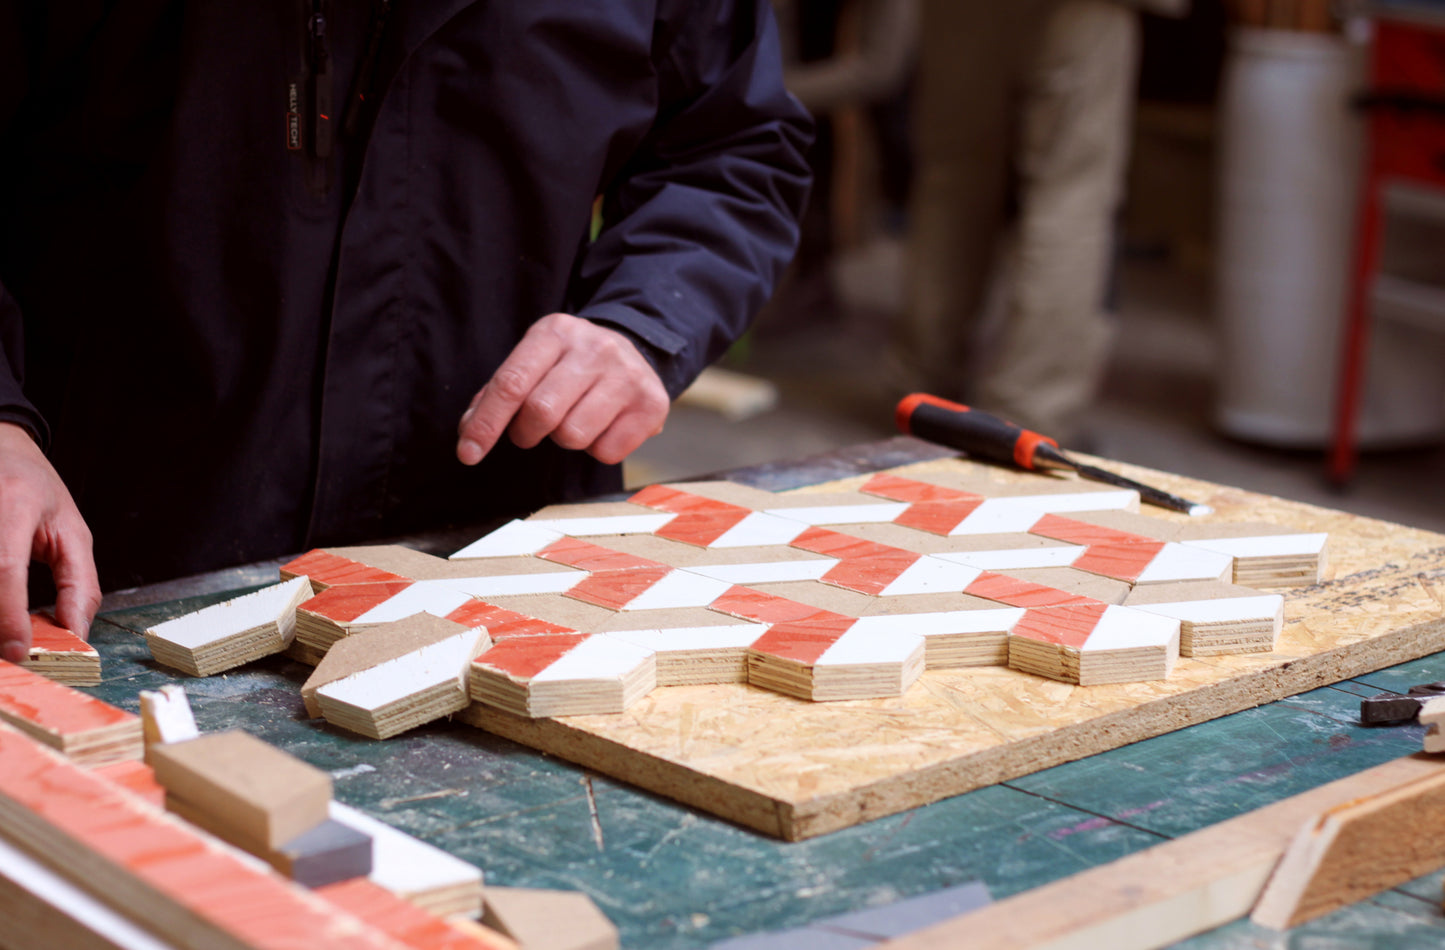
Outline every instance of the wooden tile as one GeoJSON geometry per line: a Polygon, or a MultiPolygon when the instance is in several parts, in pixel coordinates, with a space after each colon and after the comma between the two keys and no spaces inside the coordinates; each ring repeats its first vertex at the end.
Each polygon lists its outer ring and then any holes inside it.
{"type": "MultiPolygon", "coordinates": [[[[905,503],[890,503],[874,499],[855,504],[813,504],[805,506],[771,508],[764,512],[768,516],[797,524],[808,526],[827,526],[847,524],[890,523],[907,511],[909,506],[905,503]]],[[[817,496],[820,501],[828,496],[817,496]]]]}
{"type": "Polygon", "coordinates": [[[332,789],[330,775],[240,730],[207,734],[189,741],[151,746],[149,758],[158,782],[167,789],[168,802],[173,799],[188,807],[188,818],[228,841],[255,853],[273,850],[325,820],[332,789]]]}
{"type": "Polygon", "coordinates": [[[468,632],[477,626],[427,614],[419,614],[395,623],[369,629],[348,637],[335,644],[313,671],[301,688],[301,694],[308,714],[314,719],[323,715],[315,693],[320,688],[468,632]]]}
{"type": "Polygon", "coordinates": [[[750,509],[694,494],[670,486],[652,485],[634,494],[629,502],[673,513],[677,516],[655,532],[659,536],[707,548],[754,513],[750,509]]]}
{"type": "MultiPolygon", "coordinates": [[[[486,599],[485,603],[565,629],[532,631],[529,635],[537,633],[593,632],[617,616],[617,611],[591,604],[560,594],[523,595],[503,596],[486,599]]],[[[493,639],[502,639],[506,633],[504,628],[499,635],[493,635],[493,639]]]]}
{"type": "Polygon", "coordinates": [[[209,676],[285,650],[295,636],[298,606],[312,597],[312,587],[306,576],[300,576],[150,627],[145,632],[146,644],[156,661],[194,676],[209,676]]]}
{"type": "Polygon", "coordinates": [[[1084,686],[1165,679],[1178,656],[1179,630],[1178,621],[1120,606],[1099,603],[1030,609],[1009,633],[1009,666],[1020,670],[1084,686]]]}
{"type": "Polygon", "coordinates": [[[933,555],[941,559],[989,571],[1004,571],[1035,568],[1071,566],[1088,549],[1078,545],[1047,543],[1026,547],[1017,547],[980,550],[943,552],[933,555]]]}
{"type": "MultiPolygon", "coordinates": [[[[748,648],[769,629],[767,625],[740,621],[715,612],[707,611],[715,621],[702,625],[609,630],[607,637],[631,644],[655,654],[658,686],[691,685],[748,681],[747,660],[748,648]]],[[[634,614],[627,615],[630,620],[645,615],[634,614]]]]}
{"type": "Polygon", "coordinates": [[[1087,546],[1150,543],[1161,544],[1148,537],[1104,525],[1050,513],[1043,516],[1031,528],[1029,532],[1068,543],[1087,546]]]}
{"type": "Polygon", "coordinates": [[[454,552],[449,558],[454,560],[514,556],[535,554],[543,548],[561,539],[565,534],[553,528],[533,522],[514,520],[454,552]]]}
{"type": "Polygon", "coordinates": [[[540,717],[620,712],[657,686],[657,667],[655,655],[644,647],[599,635],[557,635],[511,638],[497,643],[473,662],[470,674],[470,694],[473,699],[526,717],[540,717]]]}
{"type": "Polygon", "coordinates": [[[495,887],[488,890],[483,922],[515,940],[523,950],[617,950],[619,944],[618,931],[586,895],[578,892],[495,887]]]}
{"type": "Polygon", "coordinates": [[[72,686],[92,686],[100,684],[101,662],[99,654],[91,645],[67,629],[58,625],[49,615],[33,612],[31,618],[31,644],[28,657],[23,666],[57,682],[72,686]]]}
{"type": "Polygon", "coordinates": [[[397,897],[364,877],[319,887],[318,895],[343,910],[381,931],[411,950],[517,950],[517,945],[505,936],[460,928],[439,917],[425,911],[406,900],[397,897]]]}
{"type": "Polygon", "coordinates": [[[964,590],[968,594],[1010,606],[1027,608],[1087,603],[1092,602],[1095,598],[1066,591],[1052,585],[1039,583],[1001,573],[984,572],[964,590]]]}
{"type": "Polygon", "coordinates": [[[514,636],[531,636],[545,634],[574,633],[575,629],[502,607],[494,603],[474,598],[456,610],[448,614],[445,619],[470,627],[482,626],[493,641],[514,636]]]}
{"type": "Polygon", "coordinates": [[[673,513],[656,511],[643,506],[624,502],[553,505],[543,509],[526,519],[528,523],[551,529],[571,537],[583,537],[640,533],[655,534],[676,517],[673,513]]]}
{"type": "Polygon", "coordinates": [[[1043,585],[1092,600],[1121,605],[1132,589],[1131,585],[1127,582],[1079,570],[1073,567],[1055,567],[1051,568],[1023,569],[1001,572],[1012,578],[1034,584],[1043,585]]]}
{"type": "Polygon", "coordinates": [[[0,660],[0,719],[40,742],[67,755],[80,764],[92,766],[141,757],[143,746],[141,722],[138,717],[25,668],[0,660]]]}
{"type": "Polygon", "coordinates": [[[763,623],[780,623],[820,619],[831,615],[856,616],[876,602],[876,598],[821,582],[799,581],[743,587],[735,587],[711,604],[709,609],[746,620],[763,623]]]}
{"type": "Polygon", "coordinates": [[[373,870],[368,877],[373,883],[437,916],[463,915],[473,917],[480,915],[482,902],[482,873],[475,866],[339,802],[332,801],[329,807],[330,818],[368,836],[373,842],[373,870]]]}
{"type": "Polygon", "coordinates": [[[627,570],[659,568],[668,566],[649,559],[604,547],[595,543],[569,537],[550,544],[537,553],[540,558],[590,573],[627,570]]]}
{"type": "Polygon", "coordinates": [[[1283,596],[1276,594],[1267,594],[1230,584],[1214,581],[1137,587],[1125,601],[1125,606],[1171,618],[1181,623],[1180,651],[1185,657],[1272,651],[1283,626],[1283,596]]]}
{"type": "Polygon", "coordinates": [[[981,609],[956,610],[925,613],[887,613],[871,614],[860,618],[853,629],[870,635],[902,638],[916,636],[924,639],[926,669],[949,669],[969,666],[1008,665],[1008,633],[1025,614],[1024,608],[988,607],[981,609]]]}
{"type": "Polygon", "coordinates": [[[983,501],[983,495],[915,479],[902,477],[891,473],[879,473],[868,479],[863,485],[860,491],[911,504],[930,502],[983,501]]]}
{"type": "Polygon", "coordinates": [[[280,569],[282,580],[289,580],[302,576],[307,576],[316,594],[328,588],[361,584],[392,583],[405,582],[411,579],[360,563],[349,558],[320,549],[315,549],[283,565],[280,569]]]}
{"type": "Polygon", "coordinates": [[[566,596],[613,610],[623,610],[630,603],[655,586],[675,569],[663,566],[594,572],[568,591],[566,596]]]}
{"type": "Polygon", "coordinates": [[[274,851],[264,855],[264,859],[281,873],[299,884],[313,889],[369,875],[373,867],[372,842],[369,836],[329,817],[320,824],[285,843],[274,851]]]}

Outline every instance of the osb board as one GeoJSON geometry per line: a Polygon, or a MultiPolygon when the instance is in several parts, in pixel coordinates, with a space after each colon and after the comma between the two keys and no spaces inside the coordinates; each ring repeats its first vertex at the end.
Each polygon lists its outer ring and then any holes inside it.
{"type": "MultiPolygon", "coordinates": [[[[1079,688],[1002,668],[929,671],[899,699],[811,703],[742,684],[660,688],[623,714],[532,721],[475,704],[460,716],[474,725],[769,834],[793,840],[816,836],[1445,649],[1445,536],[1167,474],[1110,463],[1112,469],[1215,507],[1211,521],[1265,521],[1330,535],[1328,580],[1312,587],[1286,590],[1285,627],[1275,652],[1180,660],[1167,681],[1079,688]]],[[[960,467],[1001,482],[1043,478],[947,458],[892,469],[902,475],[960,467]]],[[[854,490],[868,476],[860,476],[798,491],[854,490]]],[[[1184,516],[1148,508],[1153,516],[1183,520],[1184,516]]]]}

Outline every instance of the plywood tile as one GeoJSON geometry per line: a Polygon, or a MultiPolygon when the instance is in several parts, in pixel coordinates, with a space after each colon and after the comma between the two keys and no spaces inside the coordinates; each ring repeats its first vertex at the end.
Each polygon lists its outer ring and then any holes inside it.
{"type": "Polygon", "coordinates": [[[92,686],[100,684],[101,660],[98,652],[88,643],[67,629],[58,625],[50,616],[34,612],[31,616],[31,644],[27,660],[22,665],[55,681],[73,686],[92,686]]]}
{"type": "Polygon", "coordinates": [[[506,937],[481,930],[463,929],[396,896],[364,877],[321,886],[318,890],[319,896],[381,931],[411,950],[517,950],[517,945],[506,937]]]}
{"type": "Polygon", "coordinates": [[[115,761],[141,758],[143,748],[141,722],[138,717],[20,666],[0,661],[0,719],[34,739],[87,765],[100,765],[115,761]]]}
{"type": "Polygon", "coordinates": [[[300,689],[308,714],[314,718],[321,717],[321,709],[315,696],[318,689],[433,645],[459,636],[475,626],[422,613],[388,625],[359,632],[336,643],[316,667],[300,689]]]}
{"type": "Polygon", "coordinates": [[[280,569],[282,580],[290,580],[300,576],[307,576],[317,594],[331,587],[349,586],[359,584],[400,583],[408,582],[409,578],[369,566],[323,549],[315,549],[283,565],[280,569]]]}
{"type": "Polygon", "coordinates": [[[1097,599],[1086,595],[1063,590],[1053,584],[1041,583],[1004,573],[984,572],[965,589],[965,593],[987,600],[1010,606],[1028,608],[1089,603],[1097,599]]]}
{"type": "Polygon", "coordinates": [[[564,533],[551,527],[529,521],[513,520],[451,554],[449,559],[458,560],[519,556],[535,554],[543,548],[561,539],[564,533]]]}
{"type": "Polygon", "coordinates": [[[676,515],[669,512],[661,512],[626,502],[552,505],[545,508],[526,519],[528,523],[539,525],[572,537],[583,537],[640,533],[652,534],[668,524],[676,515]]]}
{"type": "Polygon", "coordinates": [[[473,699],[528,717],[573,715],[621,712],[657,686],[657,666],[655,654],[645,648],[600,634],[580,636],[552,636],[517,638],[501,641],[474,661],[470,677],[470,692],[473,699]]]}
{"type": "Polygon", "coordinates": [[[481,912],[483,878],[480,870],[473,865],[354,809],[333,800],[329,807],[330,818],[367,835],[373,841],[373,868],[368,879],[393,894],[405,899],[437,916],[465,915],[475,917],[481,912]]]}
{"type": "Polygon", "coordinates": [[[674,518],[655,532],[658,536],[704,547],[709,546],[753,513],[749,508],[720,501],[670,486],[652,485],[636,493],[629,499],[630,503],[657,509],[675,514],[674,518]]]}
{"type": "Polygon", "coordinates": [[[337,586],[324,590],[300,605],[297,611],[345,627],[372,609],[404,591],[414,582],[404,581],[337,586]]]}
{"type": "Polygon", "coordinates": [[[617,930],[585,894],[577,892],[513,888],[491,888],[488,893],[483,922],[509,936],[524,950],[617,950],[619,943],[617,930]]]}
{"type": "MultiPolygon", "coordinates": [[[[501,596],[487,599],[487,603],[499,608],[567,629],[541,632],[564,633],[574,631],[594,631],[617,616],[617,612],[607,608],[588,603],[560,594],[535,594],[531,595],[501,596]]],[[[494,640],[503,638],[494,634],[494,640]]]]}
{"type": "Polygon", "coordinates": [[[859,616],[879,601],[876,597],[829,583],[818,581],[787,582],[749,585],[750,589],[762,594],[782,598],[789,601],[846,616],[859,616]]]}
{"type": "Polygon", "coordinates": [[[467,627],[483,627],[493,641],[514,636],[573,633],[575,629],[502,607],[494,603],[474,598],[456,610],[446,615],[446,619],[467,627]]]}
{"type": "Polygon", "coordinates": [[[1010,577],[1032,583],[1050,586],[1069,593],[1112,604],[1122,604],[1132,589],[1130,583],[1072,568],[1056,568],[1021,569],[1004,572],[1010,577]]]}
{"type": "Polygon", "coordinates": [[[298,606],[312,596],[312,587],[305,575],[154,625],[145,631],[146,644],[158,662],[194,676],[209,676],[285,650],[295,636],[298,606]]]}

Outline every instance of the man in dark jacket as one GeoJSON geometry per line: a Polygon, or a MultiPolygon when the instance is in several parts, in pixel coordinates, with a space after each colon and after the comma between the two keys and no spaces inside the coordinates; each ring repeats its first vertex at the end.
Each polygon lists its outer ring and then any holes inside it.
{"type": "Polygon", "coordinates": [[[471,521],[621,487],[616,463],[661,427],[671,398],[741,333],[793,249],[796,214],[806,194],[806,117],[783,89],[768,3],[755,0],[482,3],[463,0],[282,0],[266,5],[148,0],[75,5],[0,0],[0,511],[0,654],[15,660],[27,639],[25,578],[32,556],[52,566],[60,622],[84,633],[101,590],[334,544],[471,521]]]}

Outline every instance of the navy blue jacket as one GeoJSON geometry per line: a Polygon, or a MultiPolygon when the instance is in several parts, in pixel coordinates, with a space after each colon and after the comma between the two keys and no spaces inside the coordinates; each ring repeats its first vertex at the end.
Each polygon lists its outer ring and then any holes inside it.
{"type": "Polygon", "coordinates": [[[547,443],[524,453],[505,443],[474,470],[454,460],[458,416],[534,320],[554,311],[572,312],[626,331],[676,395],[744,329],[794,248],[796,214],[806,195],[806,117],[782,87],[776,36],[766,0],[396,0],[382,22],[378,0],[75,0],[0,0],[0,419],[21,422],[41,436],[94,532],[103,587],[110,588],[331,544],[473,521],[620,487],[617,470],[547,443]],[[602,231],[588,240],[595,198],[601,197],[602,231]]]}

